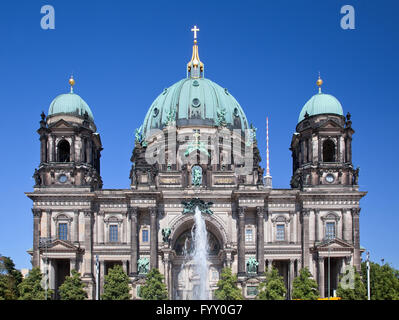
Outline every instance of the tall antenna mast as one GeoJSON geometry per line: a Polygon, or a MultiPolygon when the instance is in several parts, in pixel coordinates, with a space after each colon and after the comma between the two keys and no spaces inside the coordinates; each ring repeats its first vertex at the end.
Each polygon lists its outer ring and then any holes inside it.
{"type": "Polygon", "coordinates": [[[268,120],[268,116],[266,119],[266,158],[267,165],[266,168],[266,174],[264,177],[264,183],[266,188],[272,188],[272,178],[270,174],[269,157],[269,133],[268,120]]]}

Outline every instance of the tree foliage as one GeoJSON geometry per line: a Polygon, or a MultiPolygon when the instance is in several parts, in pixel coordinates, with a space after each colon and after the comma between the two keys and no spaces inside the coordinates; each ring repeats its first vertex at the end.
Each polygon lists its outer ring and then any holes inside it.
{"type": "Polygon", "coordinates": [[[261,282],[259,286],[259,290],[258,292],[257,299],[264,300],[285,300],[287,291],[283,278],[279,274],[277,268],[272,268],[272,270],[265,273],[266,278],[265,281],[261,282]]]}
{"type": "Polygon", "coordinates": [[[312,300],[316,300],[319,298],[319,294],[317,282],[313,279],[311,274],[308,268],[304,268],[300,270],[299,276],[294,279],[293,284],[292,297],[293,299],[312,300]]]}
{"type": "Polygon", "coordinates": [[[115,265],[114,267],[109,269],[107,274],[104,279],[105,281],[104,288],[104,292],[102,296],[102,300],[128,300],[131,298],[130,291],[129,282],[130,282],[129,278],[123,270],[121,265],[115,265]]]}
{"type": "MultiPolygon", "coordinates": [[[[34,267],[29,273],[26,278],[22,280],[22,282],[18,285],[19,299],[22,300],[45,300],[45,291],[42,286],[42,274],[39,267],[34,267]]],[[[50,299],[53,290],[47,290],[47,299],[50,299]]]]}
{"type": "Polygon", "coordinates": [[[140,297],[145,300],[168,300],[168,292],[165,283],[163,282],[164,278],[162,274],[160,273],[158,269],[154,268],[149,271],[146,277],[146,283],[141,288],[140,297]]]}
{"type": "MultiPolygon", "coordinates": [[[[378,263],[370,262],[370,296],[371,300],[399,300],[399,270],[395,269],[388,264],[380,265],[378,263]]],[[[367,271],[366,262],[361,263],[362,278],[367,289],[367,271]]]]}
{"type": "Polygon", "coordinates": [[[349,276],[349,271],[348,269],[346,274],[340,276],[340,281],[338,285],[337,292],[337,296],[342,298],[344,300],[363,300],[367,299],[367,289],[358,272],[354,272],[354,288],[347,287],[349,286],[349,281],[348,274],[349,276]],[[341,283],[344,282],[344,285],[341,283]]]}
{"type": "Polygon", "coordinates": [[[216,299],[221,300],[242,300],[243,298],[241,290],[237,287],[237,276],[232,274],[231,268],[224,268],[221,273],[221,277],[217,284],[218,287],[216,291],[215,290],[215,295],[216,299]]]}
{"type": "Polygon", "coordinates": [[[59,288],[59,292],[61,300],[83,300],[87,298],[87,293],[84,289],[84,285],[81,280],[80,275],[76,270],[71,270],[72,275],[66,277],[64,282],[59,288]]]}
{"type": "Polygon", "coordinates": [[[0,256],[0,299],[5,300],[13,300],[18,299],[18,291],[17,287],[21,282],[23,277],[20,271],[15,269],[15,265],[10,257],[0,256]]]}

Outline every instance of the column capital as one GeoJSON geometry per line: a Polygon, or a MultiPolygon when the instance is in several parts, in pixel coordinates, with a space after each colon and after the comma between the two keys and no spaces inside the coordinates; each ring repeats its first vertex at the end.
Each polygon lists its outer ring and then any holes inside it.
{"type": "Polygon", "coordinates": [[[304,217],[309,217],[311,209],[307,208],[303,208],[302,211],[303,218],[304,217]]]}
{"type": "Polygon", "coordinates": [[[91,218],[93,214],[91,211],[85,210],[84,213],[84,217],[87,218],[91,218]]]}
{"type": "Polygon", "coordinates": [[[324,262],[324,257],[318,256],[317,261],[318,259],[319,264],[320,263],[324,262]]]}
{"type": "Polygon", "coordinates": [[[138,213],[138,207],[134,206],[135,207],[129,207],[128,210],[128,214],[131,219],[133,215],[134,216],[137,217],[138,213]]]}
{"type": "Polygon", "coordinates": [[[31,209],[33,214],[34,218],[41,218],[42,214],[42,211],[39,209],[31,209]]]}
{"type": "Polygon", "coordinates": [[[157,208],[158,207],[153,206],[155,207],[149,207],[149,212],[151,216],[156,216],[158,211],[157,208]]]}
{"type": "Polygon", "coordinates": [[[263,206],[257,206],[256,208],[257,216],[260,217],[264,217],[264,213],[265,211],[263,206]]]}
{"type": "Polygon", "coordinates": [[[353,216],[359,216],[360,214],[361,208],[352,208],[351,211],[353,216]]]}
{"type": "Polygon", "coordinates": [[[239,217],[243,217],[245,214],[245,212],[247,208],[246,206],[239,206],[238,209],[238,213],[239,217]]]}

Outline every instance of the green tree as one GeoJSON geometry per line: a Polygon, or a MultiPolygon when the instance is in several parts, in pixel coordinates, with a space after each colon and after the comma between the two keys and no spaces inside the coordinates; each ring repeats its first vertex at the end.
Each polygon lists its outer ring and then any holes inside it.
{"type": "MultiPolygon", "coordinates": [[[[395,269],[388,264],[380,265],[378,263],[370,262],[370,290],[371,300],[399,300],[399,271],[395,269]]],[[[367,273],[366,262],[361,263],[362,277],[367,289],[367,273]]]]}
{"type": "Polygon", "coordinates": [[[349,283],[349,277],[348,279],[349,270],[348,270],[345,275],[341,275],[337,290],[337,296],[342,298],[344,300],[366,300],[367,298],[367,289],[358,272],[354,272],[354,288],[352,289],[348,287],[349,283]],[[344,286],[342,285],[343,277],[346,277],[348,281],[345,281],[345,285],[344,286]]]}
{"type": "MultiPolygon", "coordinates": [[[[26,278],[22,280],[22,282],[18,285],[19,297],[20,300],[45,300],[45,291],[42,286],[42,274],[39,267],[36,267],[31,270],[26,278]]],[[[50,299],[53,290],[48,290],[47,295],[47,299],[50,299]]]]}
{"type": "Polygon", "coordinates": [[[216,289],[215,294],[216,299],[221,300],[242,300],[243,298],[241,290],[237,287],[237,276],[232,274],[232,272],[230,268],[224,268],[221,273],[221,277],[217,284],[218,288],[216,289]]]}
{"type": "Polygon", "coordinates": [[[319,298],[319,294],[317,282],[313,279],[311,274],[307,267],[300,270],[299,276],[294,279],[293,284],[292,297],[293,299],[312,300],[316,300],[319,298]]]}
{"type": "Polygon", "coordinates": [[[259,290],[258,292],[257,299],[262,300],[285,300],[287,291],[285,285],[283,278],[279,274],[277,268],[272,268],[272,270],[265,273],[266,278],[265,281],[261,282],[259,286],[259,290]]]}
{"type": "Polygon", "coordinates": [[[140,293],[140,297],[145,300],[168,300],[168,292],[166,286],[163,281],[164,277],[159,271],[158,269],[154,268],[149,271],[146,277],[146,283],[141,288],[140,293]]]}
{"type": "Polygon", "coordinates": [[[0,256],[0,298],[8,300],[13,300],[18,299],[18,291],[17,287],[21,282],[23,277],[20,271],[15,269],[15,265],[10,257],[0,256]]]}
{"type": "Polygon", "coordinates": [[[109,269],[107,274],[104,279],[105,281],[104,288],[104,292],[102,296],[102,300],[128,300],[132,297],[129,292],[130,291],[129,282],[130,282],[129,278],[123,270],[121,265],[115,265],[114,267],[109,269]]]}
{"type": "Polygon", "coordinates": [[[76,270],[71,271],[72,275],[71,276],[67,276],[64,282],[59,288],[59,292],[61,300],[83,300],[87,298],[87,293],[84,289],[84,285],[81,280],[80,275],[76,270]]]}

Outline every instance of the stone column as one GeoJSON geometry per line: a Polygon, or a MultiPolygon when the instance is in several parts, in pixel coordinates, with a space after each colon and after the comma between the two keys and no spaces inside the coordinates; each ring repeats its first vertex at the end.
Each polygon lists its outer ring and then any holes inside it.
{"type": "Polygon", "coordinates": [[[265,270],[264,249],[264,208],[262,207],[258,207],[256,208],[257,212],[257,259],[259,264],[258,267],[258,274],[263,274],[265,270]]]}
{"type": "Polygon", "coordinates": [[[295,216],[294,212],[289,212],[290,222],[290,237],[289,242],[291,243],[295,243],[294,232],[295,228],[294,230],[294,220],[295,216]]]}
{"type": "Polygon", "coordinates": [[[40,150],[40,163],[46,162],[46,138],[43,134],[40,138],[41,147],[40,150]]]}
{"type": "Polygon", "coordinates": [[[85,269],[84,277],[93,277],[92,264],[92,212],[90,211],[86,211],[84,212],[85,224],[85,243],[84,264],[84,271],[85,269]]]}
{"type": "Polygon", "coordinates": [[[73,162],[75,161],[75,136],[72,136],[71,139],[70,157],[70,161],[73,162]]]}
{"type": "Polygon", "coordinates": [[[127,243],[127,212],[122,214],[123,218],[122,227],[122,235],[121,242],[126,243],[127,243]]]}
{"type": "Polygon", "coordinates": [[[87,163],[90,164],[92,164],[92,143],[91,139],[89,139],[87,140],[86,149],[87,163]]]}
{"type": "Polygon", "coordinates": [[[273,267],[273,259],[268,259],[268,272],[271,272],[273,267]]]}
{"type": "Polygon", "coordinates": [[[292,299],[292,292],[294,277],[295,277],[294,273],[294,269],[295,259],[290,259],[289,264],[289,298],[292,299]]]}
{"type": "Polygon", "coordinates": [[[304,209],[306,208],[302,209],[302,228],[303,232],[302,245],[302,257],[303,267],[309,267],[309,219],[310,209],[304,209]]]}
{"type": "Polygon", "coordinates": [[[40,235],[40,231],[41,217],[42,213],[41,210],[37,209],[32,209],[33,217],[33,254],[32,263],[33,267],[39,267],[40,265],[40,251],[39,247],[40,235]]]}
{"type": "Polygon", "coordinates": [[[77,243],[79,242],[79,212],[80,211],[76,210],[74,212],[74,242],[77,243]]]}
{"type": "Polygon", "coordinates": [[[322,257],[318,257],[318,281],[320,297],[323,298],[325,297],[325,293],[324,274],[324,258],[322,257]]]}
{"type": "Polygon", "coordinates": [[[47,237],[50,238],[51,236],[51,217],[52,211],[50,210],[46,210],[46,214],[47,222],[46,220],[47,227],[46,225],[47,233],[47,237]]]}
{"type": "Polygon", "coordinates": [[[237,243],[238,249],[237,247],[238,255],[238,275],[242,275],[246,273],[245,266],[245,213],[246,207],[239,207],[238,210],[238,239],[237,243]]]}
{"type": "Polygon", "coordinates": [[[319,211],[317,208],[315,211],[314,209],[315,221],[315,241],[318,242],[320,241],[320,237],[319,222],[319,211]]]}
{"type": "Polygon", "coordinates": [[[74,257],[70,259],[70,273],[72,276],[72,270],[76,270],[78,269],[77,266],[77,261],[76,257],[74,257]]]}
{"type": "Polygon", "coordinates": [[[138,238],[137,225],[138,213],[138,209],[137,207],[133,207],[129,209],[129,215],[131,226],[131,235],[130,242],[131,246],[130,257],[130,276],[133,276],[137,274],[137,263],[139,250],[138,245],[138,238]]]}
{"type": "Polygon", "coordinates": [[[127,260],[123,260],[122,263],[123,272],[127,274],[128,273],[127,266],[127,260]]]}
{"type": "Polygon", "coordinates": [[[102,294],[104,289],[104,285],[105,269],[105,265],[104,260],[100,260],[100,293],[102,294]]]}
{"type": "Polygon", "coordinates": [[[149,208],[150,214],[150,269],[157,268],[158,263],[157,254],[157,207],[151,207],[149,208]]]}
{"type": "Polygon", "coordinates": [[[359,220],[360,208],[354,208],[352,209],[353,229],[353,235],[354,255],[354,260],[353,262],[355,267],[358,272],[360,272],[360,241],[359,224],[359,220]]]}

